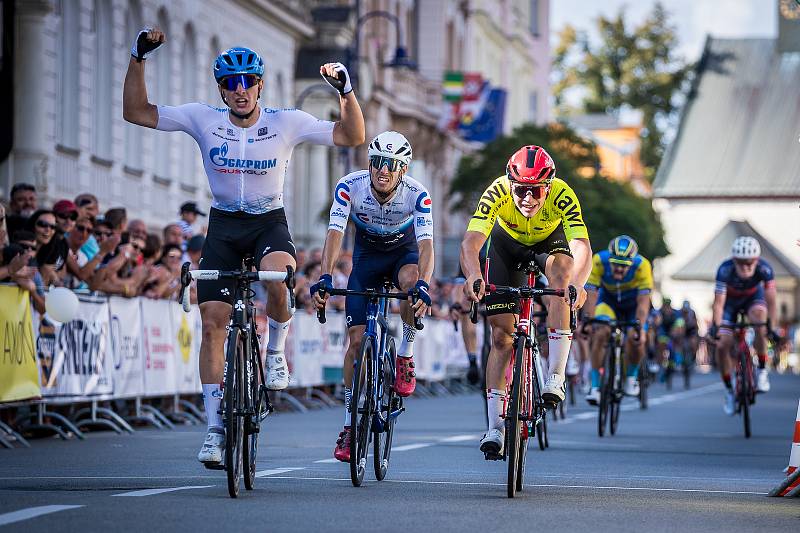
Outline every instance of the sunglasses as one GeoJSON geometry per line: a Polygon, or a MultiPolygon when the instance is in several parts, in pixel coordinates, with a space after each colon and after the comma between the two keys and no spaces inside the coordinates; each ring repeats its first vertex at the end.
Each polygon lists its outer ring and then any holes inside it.
{"type": "Polygon", "coordinates": [[[95,237],[105,238],[109,237],[113,235],[113,232],[109,231],[99,231],[99,230],[94,232],[95,237]]]}
{"type": "Polygon", "coordinates": [[[403,162],[397,159],[391,158],[386,156],[382,156],[374,155],[369,158],[371,167],[379,171],[383,166],[387,166],[388,171],[393,172],[397,171],[405,166],[403,162]]]}
{"type": "Polygon", "coordinates": [[[236,91],[240,83],[245,90],[246,90],[258,84],[259,78],[258,76],[250,74],[240,74],[223,78],[219,81],[219,85],[229,91],[236,91]]]}
{"type": "Polygon", "coordinates": [[[84,233],[88,233],[92,231],[92,228],[87,226],[81,225],[76,225],[75,230],[78,232],[84,233]]]}
{"type": "Polygon", "coordinates": [[[539,199],[543,198],[547,195],[549,187],[545,185],[512,185],[513,193],[519,198],[523,199],[530,193],[534,199],[539,199]]]}
{"type": "Polygon", "coordinates": [[[69,219],[73,221],[77,220],[78,216],[77,212],[72,212],[68,214],[64,213],[55,213],[55,216],[60,219],[64,220],[69,219]]]}
{"type": "Polygon", "coordinates": [[[23,251],[34,251],[36,250],[36,246],[22,243],[18,243],[20,247],[21,247],[23,251]]]}
{"type": "Polygon", "coordinates": [[[42,220],[39,220],[36,222],[36,226],[45,229],[50,229],[55,230],[57,227],[57,225],[53,224],[47,222],[42,220]]]}
{"type": "Polygon", "coordinates": [[[143,247],[135,243],[131,243],[131,247],[135,250],[137,251],[141,251],[143,248],[143,247]]]}
{"type": "Polygon", "coordinates": [[[758,260],[756,259],[734,259],[734,262],[739,266],[752,266],[756,264],[758,260]]]}
{"type": "Polygon", "coordinates": [[[179,259],[183,256],[180,254],[169,254],[165,257],[168,259],[179,259]]]}
{"type": "Polygon", "coordinates": [[[84,207],[93,203],[95,202],[91,199],[87,198],[83,198],[76,204],[80,207],[84,207]]]}

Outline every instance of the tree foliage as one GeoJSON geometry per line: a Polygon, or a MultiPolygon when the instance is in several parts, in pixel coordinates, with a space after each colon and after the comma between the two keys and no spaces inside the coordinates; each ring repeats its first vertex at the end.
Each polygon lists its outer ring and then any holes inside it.
{"type": "Polygon", "coordinates": [[[640,111],[642,118],[642,145],[641,156],[648,178],[653,178],[664,152],[664,133],[676,111],[676,97],[694,67],[675,54],[677,47],[676,31],[661,3],[657,3],[644,22],[632,29],[626,22],[624,7],[612,18],[600,17],[597,21],[600,43],[592,43],[586,35],[568,24],[559,35],[559,42],[554,51],[553,71],[558,78],[553,88],[557,106],[564,106],[566,93],[573,88],[582,88],[581,111],[585,113],[606,113],[617,114],[625,107],[640,111]]]}
{"type": "Polygon", "coordinates": [[[566,181],[575,191],[581,206],[589,232],[593,250],[604,249],[613,237],[622,233],[629,234],[637,240],[642,254],[651,259],[666,255],[667,249],[663,239],[663,227],[648,198],[639,197],[629,185],[607,180],[598,175],[599,160],[594,143],[579,136],[571,128],[559,123],[541,127],[531,124],[522,125],[513,131],[511,135],[499,137],[480,150],[462,158],[451,185],[451,192],[457,195],[455,209],[471,214],[480,196],[491,182],[504,172],[509,157],[522,146],[532,144],[543,146],[554,159],[558,176],[566,181]]]}

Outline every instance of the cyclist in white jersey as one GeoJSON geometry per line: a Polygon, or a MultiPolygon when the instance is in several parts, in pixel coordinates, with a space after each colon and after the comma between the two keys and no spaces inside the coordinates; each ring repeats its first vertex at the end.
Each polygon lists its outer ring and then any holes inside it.
{"type": "MultiPolygon", "coordinates": [[[[257,53],[245,47],[236,47],[223,52],[214,63],[213,71],[225,109],[197,103],[175,106],[153,105],[148,100],[144,71],[144,59],[167,40],[159,29],[144,28],[135,38],[124,84],[123,113],[125,120],[146,127],[167,131],[185,131],[199,144],[213,197],[207,235],[200,264],[207,269],[238,269],[245,254],[252,254],[261,270],[284,270],[288,264],[295,268],[295,249],[290,236],[283,206],[283,188],[286,169],[294,146],[302,142],[342,146],[356,146],[364,143],[364,120],[351,86],[346,68],[338,62],[320,66],[320,73],[340,94],[341,120],[335,123],[319,120],[301,110],[260,108],[258,102],[263,86],[264,63],[257,53]]],[[[224,361],[223,349],[231,308],[233,287],[231,282],[199,281],[198,296],[202,318],[202,338],[200,358],[200,372],[209,430],[198,458],[202,463],[219,463],[222,459],[224,436],[219,410],[224,361]]],[[[277,391],[288,386],[289,374],[283,352],[291,316],[287,308],[287,295],[283,283],[267,283],[268,303],[267,387],[277,391]]]]}
{"type": "MultiPolygon", "coordinates": [[[[412,308],[405,300],[401,305],[403,332],[397,352],[395,390],[399,396],[409,396],[414,390],[416,381],[413,362],[414,316],[422,317],[431,304],[428,287],[434,268],[432,201],[426,187],[405,173],[412,156],[411,145],[401,133],[389,131],[380,134],[371,141],[368,150],[370,169],[353,172],[341,178],[335,187],[328,230],[323,251],[320,280],[310,288],[316,307],[321,306],[328,296],[320,297],[319,290],[333,288],[332,271],[340,251],[348,219],[352,220],[356,228],[352,271],[348,280],[348,289],[360,290],[380,288],[384,277],[390,277],[395,285],[403,291],[419,290],[419,299],[412,308]]],[[[366,324],[366,299],[362,297],[347,297],[345,307],[349,344],[345,354],[343,373],[345,388],[345,421],[334,451],[334,458],[344,462],[350,461],[350,409],[354,359],[360,348],[366,324]]]]}

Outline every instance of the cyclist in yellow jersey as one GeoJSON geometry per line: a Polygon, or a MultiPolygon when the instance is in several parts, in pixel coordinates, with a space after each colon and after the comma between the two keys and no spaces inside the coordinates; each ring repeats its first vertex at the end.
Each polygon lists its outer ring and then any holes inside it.
{"type": "MultiPolygon", "coordinates": [[[[483,281],[478,251],[489,238],[485,281],[500,285],[520,286],[526,283],[525,275],[516,269],[516,264],[535,259],[553,288],[567,288],[570,284],[578,290],[577,308],[582,304],[586,294],[583,288],[591,268],[591,249],[579,202],[571,188],[562,180],[555,177],[555,165],[549,154],[539,146],[529,145],[521,148],[509,160],[505,175],[496,179],[484,192],[470,221],[461,246],[461,266],[466,276],[464,291],[469,300],[478,301],[484,294],[483,282],[476,294],[472,285],[478,280],[483,281]]],[[[505,372],[510,360],[518,303],[512,296],[489,295],[486,299],[486,307],[492,331],[492,345],[486,369],[488,430],[481,442],[481,451],[487,454],[501,454],[504,438],[503,406],[505,399],[505,372]]],[[[564,377],[572,336],[569,326],[569,299],[550,298],[546,303],[548,310],[549,369],[542,395],[544,400],[551,403],[563,401],[565,396],[564,377]]]]}
{"type": "MultiPolygon", "coordinates": [[[[647,319],[650,308],[653,283],[652,269],[649,261],[638,253],[638,246],[634,239],[626,235],[619,235],[610,242],[608,248],[594,255],[592,271],[586,285],[587,299],[583,310],[585,316],[608,320],[630,321],[638,319],[643,328],[638,340],[629,330],[626,340],[626,371],[625,394],[637,397],[639,393],[638,372],[639,366],[645,354],[647,319]]],[[[611,329],[604,325],[597,325],[593,329],[591,343],[591,387],[586,399],[589,404],[596,405],[600,402],[600,369],[603,364],[603,358],[611,329]]]]}

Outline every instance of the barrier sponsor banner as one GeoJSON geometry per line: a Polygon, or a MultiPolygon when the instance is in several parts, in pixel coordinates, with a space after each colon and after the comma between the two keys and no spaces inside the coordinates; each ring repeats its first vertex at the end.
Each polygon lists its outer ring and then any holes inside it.
{"type": "Polygon", "coordinates": [[[30,305],[28,292],[17,287],[1,286],[0,291],[0,342],[3,352],[0,356],[0,403],[34,398],[41,396],[30,305]]]}
{"type": "Polygon", "coordinates": [[[196,393],[202,390],[198,385],[199,381],[199,350],[194,350],[197,345],[195,340],[198,335],[195,329],[194,318],[191,313],[185,313],[178,302],[170,302],[171,334],[172,343],[177,349],[173,360],[175,364],[175,391],[182,394],[196,393]]]}
{"type": "Polygon", "coordinates": [[[39,337],[37,345],[39,361],[42,368],[42,392],[44,396],[63,401],[73,401],[77,398],[107,399],[113,396],[113,358],[111,354],[109,338],[109,308],[107,300],[100,300],[80,298],[76,318],[70,322],[62,324],[54,324],[43,318],[40,320],[39,337]]]}
{"type": "Polygon", "coordinates": [[[114,396],[118,398],[127,398],[144,395],[145,391],[144,376],[144,364],[142,340],[142,323],[140,303],[138,299],[131,299],[113,296],[109,298],[110,328],[109,326],[111,349],[113,364],[114,396]]]}
{"type": "Polygon", "coordinates": [[[343,360],[347,337],[343,313],[327,313],[327,323],[320,325],[315,316],[299,312],[294,317],[287,342],[287,357],[290,367],[291,379],[290,386],[300,387],[342,383],[343,360]],[[290,353],[292,359],[288,359],[290,353]],[[290,344],[292,349],[288,349],[290,344]]]}
{"type": "Polygon", "coordinates": [[[142,327],[144,354],[144,379],[146,396],[171,395],[175,393],[176,373],[178,350],[172,325],[171,312],[171,302],[164,300],[154,300],[142,298],[141,303],[142,327]]]}
{"type": "Polygon", "coordinates": [[[424,330],[417,332],[414,342],[414,349],[415,371],[418,379],[436,381],[445,379],[446,375],[445,355],[449,350],[447,343],[448,339],[447,328],[452,329],[452,324],[447,321],[433,320],[427,320],[424,330]]]}

